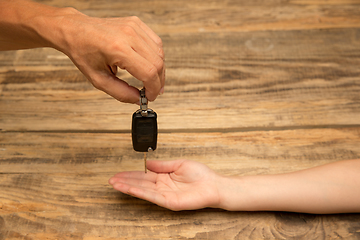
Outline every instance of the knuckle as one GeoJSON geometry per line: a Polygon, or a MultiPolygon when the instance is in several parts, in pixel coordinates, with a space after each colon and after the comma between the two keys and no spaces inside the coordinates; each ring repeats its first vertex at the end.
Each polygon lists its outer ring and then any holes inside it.
{"type": "Polygon", "coordinates": [[[162,50],[163,46],[163,42],[162,39],[158,36],[157,36],[154,41],[155,41],[155,42],[162,50]]]}
{"type": "Polygon", "coordinates": [[[163,49],[164,48],[159,48],[159,55],[161,59],[165,59],[165,53],[163,49]]]}
{"type": "Polygon", "coordinates": [[[106,88],[106,80],[105,82],[102,78],[94,77],[96,78],[92,78],[91,81],[92,85],[97,89],[104,91],[106,88]]]}
{"type": "Polygon", "coordinates": [[[137,22],[135,23],[141,22],[140,18],[136,16],[130,16],[129,19],[134,22],[137,22]]]}
{"type": "Polygon", "coordinates": [[[157,70],[158,73],[162,73],[162,71],[164,67],[164,62],[162,58],[159,58],[154,64],[154,66],[157,70]]]}
{"type": "Polygon", "coordinates": [[[157,68],[153,65],[154,66],[150,66],[147,72],[147,77],[146,81],[153,81],[157,79],[158,77],[158,72],[157,68]]]}
{"type": "Polygon", "coordinates": [[[125,25],[124,25],[122,29],[122,30],[126,35],[131,36],[135,36],[136,34],[136,32],[134,28],[129,24],[125,25]]]}
{"type": "Polygon", "coordinates": [[[71,15],[76,14],[80,14],[80,12],[76,9],[73,7],[63,7],[65,8],[61,9],[65,14],[71,15]]]}

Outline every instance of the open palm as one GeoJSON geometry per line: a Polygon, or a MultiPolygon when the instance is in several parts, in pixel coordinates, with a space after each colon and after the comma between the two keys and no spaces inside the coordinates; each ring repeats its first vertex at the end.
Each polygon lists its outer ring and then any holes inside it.
{"type": "Polygon", "coordinates": [[[182,210],[187,210],[198,209],[208,207],[216,207],[220,200],[218,189],[217,181],[220,176],[203,164],[197,162],[185,160],[177,160],[175,161],[148,161],[147,167],[150,171],[146,173],[138,171],[128,172],[121,172],[112,177],[109,181],[113,188],[124,193],[152,202],[158,205],[175,211],[182,210]]]}

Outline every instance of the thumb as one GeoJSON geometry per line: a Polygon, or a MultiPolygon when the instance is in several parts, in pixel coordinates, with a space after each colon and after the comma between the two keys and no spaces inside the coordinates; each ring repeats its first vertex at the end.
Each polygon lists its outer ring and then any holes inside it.
{"type": "Polygon", "coordinates": [[[165,161],[154,160],[151,160],[147,161],[147,169],[153,172],[158,173],[171,173],[177,170],[182,164],[185,160],[181,160],[165,161]]]}
{"type": "Polygon", "coordinates": [[[106,72],[107,73],[103,73],[97,74],[95,78],[91,81],[94,86],[98,89],[103,91],[121,102],[128,103],[138,103],[139,101],[139,91],[136,87],[131,86],[126,82],[118,78],[112,74],[110,74],[106,72]]]}

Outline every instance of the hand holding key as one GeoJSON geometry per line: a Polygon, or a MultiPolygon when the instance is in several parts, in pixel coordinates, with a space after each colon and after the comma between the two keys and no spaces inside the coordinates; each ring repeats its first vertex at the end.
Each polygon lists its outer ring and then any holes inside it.
{"type": "Polygon", "coordinates": [[[52,47],[66,54],[84,75],[96,88],[105,92],[119,101],[129,103],[138,103],[138,90],[116,76],[119,68],[125,70],[143,83],[147,90],[146,94],[150,101],[154,101],[158,95],[164,92],[165,74],[164,52],[161,39],[156,33],[137,17],[109,18],[98,18],[88,16],[72,8],[57,8],[26,0],[8,1],[0,1],[0,50],[10,50],[45,47],[52,47]]]}

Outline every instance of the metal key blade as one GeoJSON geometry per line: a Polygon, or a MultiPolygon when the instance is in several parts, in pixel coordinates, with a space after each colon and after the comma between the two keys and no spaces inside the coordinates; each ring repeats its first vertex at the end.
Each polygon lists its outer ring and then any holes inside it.
{"type": "Polygon", "coordinates": [[[146,165],[147,157],[147,152],[144,152],[144,163],[145,169],[145,173],[147,173],[147,163],[146,165]]]}

